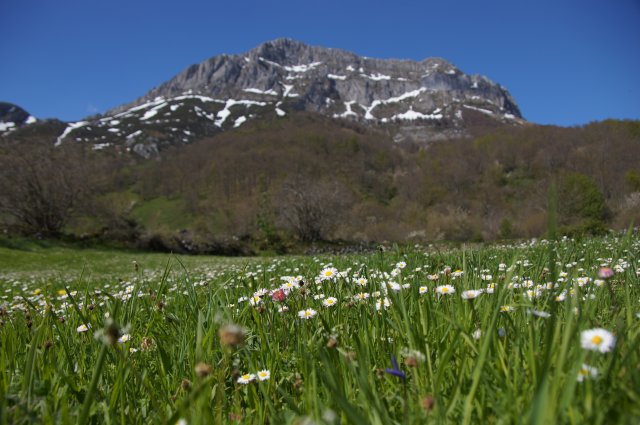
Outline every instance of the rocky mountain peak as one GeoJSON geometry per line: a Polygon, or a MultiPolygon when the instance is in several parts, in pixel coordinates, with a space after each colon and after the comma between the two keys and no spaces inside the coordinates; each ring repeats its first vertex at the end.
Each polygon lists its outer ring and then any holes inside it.
{"type": "Polygon", "coordinates": [[[444,59],[428,58],[420,61],[370,58],[339,49],[313,46],[287,38],[280,38],[262,44],[242,54],[219,55],[188,67],[174,77],[132,102],[114,109],[101,116],[70,124],[55,142],[60,144],[67,139],[93,143],[98,150],[120,145],[145,157],[156,154],[164,145],[185,143],[244,125],[248,121],[269,117],[278,119],[294,111],[308,111],[339,120],[355,120],[367,126],[384,129],[397,142],[409,139],[419,142],[426,142],[464,136],[470,124],[479,120],[497,125],[518,125],[524,123],[519,108],[506,89],[483,76],[466,74],[444,59]]]}

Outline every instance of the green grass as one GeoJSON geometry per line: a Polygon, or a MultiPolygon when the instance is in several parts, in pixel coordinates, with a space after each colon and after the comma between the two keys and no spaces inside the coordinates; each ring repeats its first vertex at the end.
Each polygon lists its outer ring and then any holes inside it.
{"type": "Polygon", "coordinates": [[[134,262],[138,263],[138,269],[153,271],[162,271],[170,262],[174,265],[181,263],[190,269],[209,264],[238,264],[255,261],[251,259],[177,255],[158,253],[149,253],[140,251],[95,247],[81,249],[76,246],[47,242],[38,243],[20,241],[18,249],[0,245],[0,274],[25,275],[31,275],[36,274],[50,276],[78,276],[84,273],[89,273],[89,279],[96,277],[130,276],[134,271],[134,262]]]}
{"type": "Polygon", "coordinates": [[[181,199],[169,199],[164,197],[160,197],[137,204],[132,212],[132,216],[145,226],[151,228],[175,231],[189,227],[192,223],[193,219],[190,215],[185,212],[185,202],[181,199]]]}
{"type": "Polygon", "coordinates": [[[176,423],[180,418],[191,424],[232,423],[369,423],[374,424],[421,423],[566,423],[571,424],[638,423],[640,416],[640,293],[638,273],[640,238],[632,236],[531,243],[462,250],[395,249],[387,252],[360,256],[251,259],[190,258],[99,250],[33,247],[26,252],[0,248],[4,310],[0,330],[0,423],[176,423]],[[597,327],[611,331],[618,339],[610,352],[589,351],[581,347],[581,332],[597,327]],[[222,344],[219,333],[228,322],[246,329],[245,343],[237,348],[222,344]],[[254,294],[280,287],[288,277],[296,284],[284,301],[274,301],[268,294],[252,299],[254,294]],[[240,384],[239,376],[268,369],[270,379],[240,384]],[[602,284],[595,280],[602,264],[618,268],[614,276],[602,284]],[[598,369],[598,377],[576,380],[583,362],[598,369]],[[391,356],[396,356],[405,380],[384,371],[392,367],[391,356]],[[467,289],[486,289],[479,297],[467,301],[460,296],[467,289]],[[437,286],[452,285],[456,293],[437,296],[437,286]],[[318,313],[309,319],[300,319],[297,312],[311,308],[318,313]],[[319,277],[333,266],[339,273],[320,283],[319,277]],[[107,336],[130,335],[128,342],[115,343],[107,336]],[[368,279],[366,286],[359,286],[354,276],[368,279]],[[322,303],[335,296],[335,306],[325,307],[322,303]],[[359,293],[369,293],[368,300],[353,299],[359,293]],[[76,331],[84,323],[92,326],[87,332],[76,331]]]}

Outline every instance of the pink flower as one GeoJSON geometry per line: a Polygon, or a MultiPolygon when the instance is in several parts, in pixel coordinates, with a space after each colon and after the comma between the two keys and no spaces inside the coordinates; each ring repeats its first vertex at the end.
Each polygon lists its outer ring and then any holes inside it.
{"type": "Polygon", "coordinates": [[[614,272],[611,268],[605,267],[603,268],[601,268],[598,272],[598,277],[602,279],[607,279],[613,277],[614,273],[614,272]]]}
{"type": "Polygon", "coordinates": [[[271,297],[273,301],[278,301],[280,302],[285,300],[287,296],[286,292],[282,289],[278,289],[271,294],[271,297]]]}

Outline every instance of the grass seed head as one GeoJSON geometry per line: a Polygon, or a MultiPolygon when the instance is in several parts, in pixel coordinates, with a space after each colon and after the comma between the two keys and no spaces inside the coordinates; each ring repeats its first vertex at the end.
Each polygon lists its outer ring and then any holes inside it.
{"type": "Polygon", "coordinates": [[[219,338],[221,346],[227,346],[235,348],[244,344],[245,340],[246,332],[241,326],[234,324],[226,324],[220,328],[219,333],[219,338]]]}
{"type": "Polygon", "coordinates": [[[210,375],[211,374],[213,370],[212,366],[209,365],[203,362],[199,362],[195,367],[195,371],[198,376],[202,378],[203,378],[210,375]]]}
{"type": "Polygon", "coordinates": [[[334,348],[338,346],[338,340],[334,337],[330,337],[327,342],[326,346],[329,348],[334,348]]]}

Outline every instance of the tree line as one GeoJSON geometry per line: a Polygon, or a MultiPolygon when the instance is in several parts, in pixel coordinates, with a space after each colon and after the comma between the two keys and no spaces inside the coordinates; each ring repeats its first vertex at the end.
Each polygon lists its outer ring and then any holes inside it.
{"type": "Polygon", "coordinates": [[[393,143],[384,129],[370,129],[354,123],[332,121],[309,113],[298,113],[279,120],[254,122],[245,127],[188,145],[167,149],[156,160],[144,160],[114,152],[92,152],[89,146],[71,143],[56,147],[39,137],[3,142],[0,148],[0,220],[5,233],[59,237],[67,235],[151,248],[195,252],[239,253],[273,249],[285,251],[294,244],[321,241],[429,241],[433,240],[478,241],[543,236],[546,229],[547,191],[552,181],[558,186],[560,230],[566,234],[601,233],[610,228],[623,228],[640,220],[640,123],[635,121],[607,121],[571,128],[530,125],[479,131],[472,137],[426,144],[393,143]]]}

